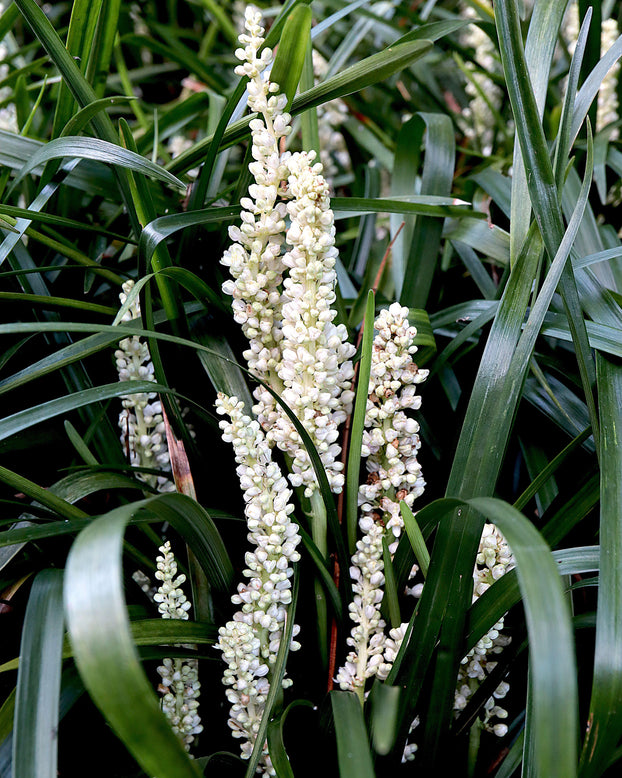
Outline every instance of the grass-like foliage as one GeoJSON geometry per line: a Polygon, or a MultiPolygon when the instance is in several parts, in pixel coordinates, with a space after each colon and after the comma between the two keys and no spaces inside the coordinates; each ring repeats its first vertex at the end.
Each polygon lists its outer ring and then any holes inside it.
{"type": "Polygon", "coordinates": [[[290,0],[247,8],[240,0],[75,0],[71,3],[0,2],[0,368],[0,627],[0,778],[184,778],[261,775],[360,778],[429,775],[566,778],[619,775],[622,744],[622,155],[619,111],[622,8],[612,0],[438,0],[290,0]]]}

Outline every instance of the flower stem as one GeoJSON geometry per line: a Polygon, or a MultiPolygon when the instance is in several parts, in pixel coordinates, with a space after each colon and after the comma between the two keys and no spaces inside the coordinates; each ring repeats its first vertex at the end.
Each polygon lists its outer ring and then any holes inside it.
{"type": "MultiPolygon", "coordinates": [[[[311,525],[312,537],[318,549],[325,559],[327,554],[327,517],[325,504],[319,490],[315,489],[310,498],[311,506],[311,525]]],[[[328,658],[328,617],[326,596],[320,581],[316,579],[314,585],[317,614],[318,640],[323,667],[327,668],[328,658]]]]}

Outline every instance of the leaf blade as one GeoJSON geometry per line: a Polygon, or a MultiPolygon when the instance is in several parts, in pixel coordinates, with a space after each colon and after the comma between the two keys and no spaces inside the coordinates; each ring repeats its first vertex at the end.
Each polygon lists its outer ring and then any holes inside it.
{"type": "Polygon", "coordinates": [[[13,769],[15,774],[28,778],[57,778],[57,748],[62,661],[61,660],[63,631],[62,602],[63,573],[57,570],[43,570],[35,579],[27,607],[23,631],[17,684],[13,738],[13,769]]]}

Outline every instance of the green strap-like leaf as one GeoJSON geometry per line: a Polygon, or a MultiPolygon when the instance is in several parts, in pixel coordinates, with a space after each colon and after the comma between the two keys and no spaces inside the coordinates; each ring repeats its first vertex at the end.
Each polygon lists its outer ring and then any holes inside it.
{"type": "Polygon", "coordinates": [[[603,56],[586,79],[582,86],[578,91],[574,106],[570,136],[573,141],[577,136],[590,108],[600,89],[603,80],[614,64],[622,55],[622,36],[620,36],[603,55],[603,56]]]}
{"type": "Polygon", "coordinates": [[[398,733],[398,717],[400,688],[376,681],[372,688],[369,701],[371,706],[370,725],[374,750],[381,755],[389,754],[393,747],[398,733]]]}
{"type": "Polygon", "coordinates": [[[592,14],[590,8],[583,21],[572,58],[568,76],[568,82],[566,88],[556,146],[554,164],[555,178],[561,191],[563,187],[564,175],[568,159],[574,140],[571,134],[571,129],[570,125],[576,96],[576,92],[592,14]]]}
{"type": "MultiPolygon", "coordinates": [[[[530,198],[549,256],[554,257],[558,251],[564,232],[564,224],[557,192],[558,184],[555,180],[544,133],[539,117],[536,97],[529,78],[522,43],[520,23],[515,5],[508,0],[500,0],[495,7],[495,15],[501,46],[501,53],[512,110],[517,118],[517,134],[526,168],[530,171],[527,183],[530,198]]],[[[594,366],[574,277],[570,269],[564,266],[560,277],[561,288],[591,422],[595,438],[598,439],[598,421],[592,389],[595,379],[594,366]]],[[[588,167],[591,179],[593,168],[593,153],[590,130],[588,125],[588,167]]],[[[551,51],[550,35],[543,30],[544,41],[551,51]]]]}
{"type": "Polygon", "coordinates": [[[266,700],[264,710],[256,736],[255,743],[246,769],[245,778],[253,778],[257,770],[257,766],[261,757],[274,707],[278,698],[282,693],[282,682],[285,675],[287,661],[293,636],[294,622],[298,599],[299,577],[295,567],[294,571],[291,602],[287,607],[287,613],[279,648],[275,662],[271,669],[270,678],[270,688],[266,700]]]}
{"type": "Polygon", "coordinates": [[[395,575],[392,562],[391,554],[388,547],[386,535],[382,540],[384,571],[384,593],[382,603],[383,609],[388,614],[388,618],[391,628],[398,628],[402,622],[399,605],[398,594],[395,575]]]}
{"type": "Polygon", "coordinates": [[[359,698],[354,692],[344,691],[332,691],[330,695],[335,725],[340,778],[374,778],[373,762],[369,748],[368,738],[361,704],[359,698]]]}
{"type": "MultiPolygon", "coordinates": [[[[166,648],[168,656],[176,656],[175,647],[179,644],[195,644],[211,646],[215,643],[218,637],[217,628],[213,625],[176,619],[166,620],[159,618],[131,622],[130,626],[135,646],[162,646],[166,648]]],[[[17,669],[20,663],[18,658],[0,665],[0,673],[17,669]]],[[[73,650],[69,640],[65,639],[63,647],[62,659],[73,658],[73,650]]],[[[181,653],[186,657],[189,653],[187,649],[182,649],[181,653]]],[[[213,653],[211,658],[218,659],[217,654],[213,653]]]]}
{"type": "Polygon", "coordinates": [[[299,533],[301,536],[304,547],[314,565],[317,574],[332,606],[335,617],[338,621],[343,621],[343,609],[340,594],[333,580],[331,571],[329,569],[325,557],[318,549],[310,535],[301,527],[299,527],[299,533]]]}
{"type": "MultiPolygon", "coordinates": [[[[10,234],[6,236],[0,247],[0,264],[2,264],[6,258],[18,245],[22,236],[30,226],[30,221],[25,219],[16,219],[15,228],[11,230],[10,234]]],[[[29,205],[29,210],[37,211],[42,209],[59,187],[59,181],[53,181],[44,185],[41,190],[29,205]]],[[[80,160],[75,159],[68,161],[64,167],[64,172],[66,173],[74,169],[80,160]]]]}
{"type": "Polygon", "coordinates": [[[199,333],[197,337],[203,345],[208,346],[213,353],[198,351],[197,355],[207,374],[216,392],[222,392],[230,397],[234,396],[243,401],[246,408],[253,408],[253,399],[243,372],[237,364],[236,355],[224,335],[214,335],[210,333],[199,333]]]}
{"type": "MultiPolygon", "coordinates": [[[[435,268],[440,251],[440,245],[443,223],[438,219],[419,217],[415,223],[410,240],[406,244],[408,252],[405,258],[404,281],[400,293],[400,302],[410,307],[425,308],[435,268]]],[[[422,112],[409,121],[425,126],[425,157],[421,183],[421,195],[448,196],[452,188],[455,160],[454,128],[449,115],[422,112]]]]}
{"type": "MultiPolygon", "coordinates": [[[[91,232],[102,235],[113,241],[124,241],[131,244],[136,243],[131,238],[115,233],[109,231],[100,226],[64,217],[57,214],[39,212],[4,204],[0,204],[0,214],[4,214],[16,218],[22,218],[51,225],[63,230],[68,228],[71,229],[91,232]]],[[[93,259],[93,265],[99,265],[93,259]]]]}
{"type": "Polygon", "coordinates": [[[356,396],[351,425],[350,442],[349,446],[346,477],[347,481],[346,496],[346,514],[348,545],[349,553],[353,554],[355,550],[358,531],[358,490],[360,474],[361,451],[370,378],[375,312],[375,298],[374,293],[371,289],[368,293],[363,333],[361,356],[359,363],[356,396]]]}
{"type": "MultiPolygon", "coordinates": [[[[512,416],[512,401],[505,383],[510,377],[510,370],[528,303],[532,280],[539,262],[540,245],[535,228],[510,277],[486,345],[459,440],[448,487],[449,493],[470,495],[492,492],[505,446],[499,442],[509,432],[512,416]],[[494,417],[495,425],[488,423],[494,417]]],[[[404,645],[404,669],[400,675],[407,687],[404,706],[410,701],[412,706],[424,681],[448,602],[455,602],[454,608],[462,607],[465,611],[470,604],[471,590],[461,592],[456,585],[467,577],[471,579],[476,550],[481,534],[481,528],[457,515],[452,527],[448,522],[440,527],[432,555],[430,568],[419,607],[419,615],[414,625],[415,639],[404,645]],[[460,607],[457,603],[459,593],[465,598],[460,607]],[[464,549],[466,540],[469,546],[469,555],[464,549]]],[[[404,716],[400,726],[407,728],[412,720],[412,708],[404,716]]],[[[418,513],[418,521],[425,520],[426,508],[418,513]]],[[[451,669],[448,674],[455,684],[455,673],[451,669]]],[[[451,710],[445,722],[449,727],[451,710]]],[[[453,698],[446,700],[451,708],[453,698]]]]}
{"type": "MultiPolygon", "coordinates": [[[[584,212],[591,179],[591,144],[588,144],[588,159],[585,179],[568,228],[557,248],[554,259],[519,341],[518,336],[531,288],[531,280],[539,257],[538,236],[533,228],[509,281],[482,360],[460,438],[446,494],[467,497],[491,494],[497,479],[518,400],[540,327],[564,268],[584,212]],[[516,274],[518,267],[530,267],[528,272],[516,274]],[[508,367],[502,368],[500,360],[505,361],[508,367]]],[[[423,752],[433,754],[440,748],[442,734],[450,725],[458,656],[459,637],[463,630],[462,621],[471,597],[470,580],[481,529],[477,519],[457,514],[441,524],[436,539],[429,573],[420,603],[420,616],[414,627],[413,649],[408,649],[407,689],[405,710],[413,706],[436,642],[440,635],[444,665],[435,669],[433,687],[434,707],[428,710],[423,723],[429,747],[423,752]],[[446,660],[453,655],[454,663],[446,660]]],[[[409,716],[404,711],[403,728],[409,716]]]]}
{"type": "MultiPolygon", "coordinates": [[[[331,207],[337,216],[343,218],[370,213],[387,213],[419,214],[441,218],[448,216],[468,216],[474,219],[484,219],[485,215],[469,210],[469,204],[455,205],[453,198],[443,197],[411,195],[402,199],[396,198],[331,198],[331,207]]],[[[159,217],[150,222],[141,233],[139,252],[148,266],[155,251],[162,241],[179,231],[203,224],[219,223],[236,219],[240,212],[240,206],[220,206],[159,217]]]]}
{"type": "Polygon", "coordinates": [[[456,199],[447,196],[427,195],[407,195],[402,197],[376,198],[371,199],[354,197],[342,198],[336,197],[331,199],[331,209],[343,218],[358,214],[383,212],[407,214],[417,214],[438,217],[458,216],[481,220],[485,220],[485,214],[471,210],[468,203],[456,204],[456,199]]]}
{"type": "MultiPolygon", "coordinates": [[[[329,79],[297,96],[294,100],[291,111],[292,115],[296,115],[310,108],[361,90],[369,86],[383,81],[411,64],[431,50],[432,42],[425,40],[418,40],[392,46],[361,61],[329,79]]],[[[167,168],[171,171],[181,171],[188,170],[200,161],[213,138],[208,137],[188,151],[176,158],[167,168]]],[[[225,148],[237,143],[247,135],[249,122],[254,115],[232,123],[223,134],[221,148],[225,148]]]]}
{"type": "Polygon", "coordinates": [[[418,522],[409,506],[402,500],[400,503],[400,509],[408,539],[410,543],[418,565],[424,578],[426,577],[429,567],[430,555],[418,522]]]}
{"type": "MultiPolygon", "coordinates": [[[[180,494],[164,494],[126,506],[128,513],[127,521],[133,523],[158,521],[168,521],[185,537],[214,588],[220,591],[229,591],[233,578],[233,569],[222,540],[209,514],[200,505],[190,498],[180,494]]],[[[22,526],[0,533],[0,548],[6,546],[79,532],[94,521],[88,518],[72,518],[61,522],[50,522],[43,525],[22,526]]]]}
{"type": "Polygon", "coordinates": [[[479,498],[469,501],[472,507],[481,512],[499,528],[506,538],[515,556],[517,574],[525,610],[529,639],[530,673],[533,703],[529,712],[532,714],[534,774],[551,778],[572,778],[577,772],[578,695],[573,634],[569,611],[557,569],[548,548],[533,525],[512,507],[492,498],[479,498]]]}
{"type": "MultiPolygon", "coordinates": [[[[84,73],[87,65],[89,53],[92,49],[92,44],[98,17],[101,11],[102,0],[75,0],[72,5],[68,32],[66,42],[66,48],[84,73]]],[[[58,137],[61,133],[62,129],[70,119],[75,104],[74,99],[66,82],[61,81],[58,93],[52,133],[52,137],[58,137]]]]}
{"type": "Polygon", "coordinates": [[[289,760],[285,747],[283,732],[286,719],[294,708],[302,706],[314,708],[313,703],[307,700],[298,699],[289,704],[283,713],[272,720],[269,725],[267,731],[267,738],[270,757],[272,763],[277,773],[278,778],[295,778],[289,760]]]}
{"type": "Polygon", "coordinates": [[[0,441],[43,421],[92,403],[111,398],[132,394],[155,392],[160,393],[170,392],[170,389],[148,381],[138,381],[132,382],[131,389],[127,382],[118,382],[76,392],[68,396],[62,397],[19,412],[0,420],[0,441]]]}
{"type": "Polygon", "coordinates": [[[100,335],[96,334],[64,347],[50,355],[41,359],[16,373],[0,381],[0,394],[23,385],[33,380],[100,351],[109,346],[117,340],[116,335],[100,335]]]}
{"type": "Polygon", "coordinates": [[[600,537],[601,550],[593,682],[588,726],[581,756],[580,778],[595,778],[603,774],[607,768],[611,754],[622,736],[622,447],[620,437],[622,433],[622,368],[599,354],[597,360],[601,432],[600,537]]]}
{"type": "Polygon", "coordinates": [[[29,306],[39,306],[50,308],[69,308],[87,311],[99,314],[110,315],[115,313],[117,309],[90,302],[86,300],[41,295],[37,295],[14,292],[0,292],[0,301],[13,301],[26,303],[29,306]]]}
{"type": "Polygon", "coordinates": [[[233,583],[233,568],[221,537],[212,519],[205,509],[194,500],[182,494],[171,493],[149,498],[144,503],[144,507],[163,521],[168,521],[184,538],[199,562],[211,585],[218,591],[228,592],[233,583]]]}
{"type": "Polygon", "coordinates": [[[105,0],[99,15],[97,28],[92,50],[89,52],[88,61],[85,74],[87,82],[91,84],[96,95],[101,98],[103,97],[110,66],[115,39],[118,31],[119,15],[123,0],[105,0]]]}
{"type": "Polygon", "coordinates": [[[118,736],[147,773],[155,778],[197,778],[199,772],[174,733],[168,720],[162,712],[152,686],[143,671],[132,639],[123,590],[122,549],[124,531],[133,510],[132,506],[121,508],[94,522],[78,536],[68,557],[65,578],[64,596],[66,617],[76,663],[87,690],[118,736]]]}
{"type": "MultiPolygon", "coordinates": [[[[543,111],[548,85],[551,61],[557,38],[557,32],[568,4],[567,0],[550,0],[535,4],[530,24],[525,52],[525,57],[520,66],[522,80],[531,79],[534,99],[531,107],[536,110],[527,116],[518,112],[519,119],[518,126],[539,121],[539,116],[543,111]]],[[[513,164],[511,211],[512,234],[511,239],[511,257],[514,262],[528,233],[531,210],[524,152],[520,144],[515,144],[513,164]]],[[[502,57],[510,52],[506,44],[500,43],[502,57]]],[[[508,89],[514,84],[506,78],[508,89]]]]}
{"type": "MultiPolygon", "coordinates": [[[[470,651],[487,632],[503,615],[520,601],[521,595],[516,573],[513,569],[497,581],[475,602],[470,610],[466,635],[465,651],[470,651]]],[[[560,576],[577,575],[599,570],[600,562],[600,546],[584,546],[586,547],[570,548],[552,552],[552,556],[556,563],[560,576]]]]}
{"type": "Polygon", "coordinates": [[[299,84],[311,28],[312,14],[311,9],[308,5],[300,4],[291,11],[286,20],[281,35],[280,41],[270,75],[270,81],[279,85],[279,92],[286,95],[288,103],[286,108],[288,112],[299,84]]]}
{"type": "MultiPolygon", "coordinates": [[[[91,86],[86,80],[71,55],[67,50],[50,22],[34,0],[14,0],[16,5],[50,56],[79,105],[83,107],[97,100],[97,95],[91,86]]],[[[110,118],[104,113],[98,113],[93,116],[92,120],[94,129],[100,138],[114,146],[119,141],[110,118]]],[[[140,232],[138,220],[135,213],[125,178],[121,169],[118,176],[119,187],[132,224],[133,230],[137,236],[140,232]]]]}
{"type": "MultiPolygon", "coordinates": [[[[315,151],[317,158],[320,156],[320,147],[318,114],[316,109],[311,109],[302,113],[300,118],[301,124],[302,146],[305,151],[315,151]]],[[[300,90],[305,91],[313,87],[315,79],[313,68],[313,48],[311,38],[307,36],[307,42],[304,62],[300,79],[300,90]]]]}
{"type": "MultiPolygon", "coordinates": [[[[447,498],[428,505],[418,513],[423,521],[425,514],[434,513],[447,517],[459,506],[463,521],[470,521],[472,515],[463,509],[470,507],[494,523],[504,535],[513,551],[520,590],[526,613],[530,651],[530,673],[533,680],[533,704],[529,712],[533,717],[532,731],[536,733],[534,747],[535,774],[549,777],[570,778],[576,774],[577,758],[578,695],[571,620],[556,564],[544,540],[528,519],[511,506],[497,499],[483,497],[464,501],[447,498]]],[[[392,672],[387,680],[390,684],[396,674],[392,672]]]]}
{"type": "MultiPolygon", "coordinates": [[[[128,182],[137,214],[141,224],[147,223],[156,217],[156,212],[151,191],[143,177],[128,174],[128,182]]],[[[179,335],[181,313],[178,299],[175,293],[174,285],[171,285],[166,277],[156,274],[155,279],[162,303],[163,310],[175,333],[179,335]]],[[[121,118],[119,126],[122,142],[128,152],[132,154],[137,154],[137,147],[131,130],[126,120],[121,118]]],[[[156,271],[173,266],[167,247],[164,245],[159,247],[152,257],[152,267],[156,271]]],[[[160,357],[158,344],[150,340],[149,347],[155,371],[156,378],[166,383],[160,373],[160,357]]],[[[151,297],[149,288],[144,291],[145,321],[149,322],[152,312],[150,307],[151,297]]],[[[139,265],[139,275],[144,277],[151,268],[139,265]]]]}
{"type": "Polygon", "coordinates": [[[89,159],[132,170],[165,182],[177,188],[185,189],[185,185],[177,178],[163,168],[138,154],[113,143],[95,138],[88,138],[78,136],[60,138],[50,141],[34,154],[20,171],[14,182],[14,186],[25,176],[40,165],[52,159],[69,158],[89,159]]]}
{"type": "Polygon", "coordinates": [[[468,218],[463,218],[456,222],[450,221],[446,223],[443,236],[454,241],[460,241],[481,252],[486,256],[497,260],[504,265],[510,264],[510,234],[495,225],[490,226],[485,221],[472,219],[470,213],[468,218]]]}
{"type": "Polygon", "coordinates": [[[23,628],[17,684],[13,740],[13,774],[25,778],[57,778],[57,749],[62,659],[61,655],[64,629],[62,611],[63,573],[57,570],[43,570],[35,579],[30,595],[23,628]]]}
{"type": "Polygon", "coordinates": [[[0,466],[0,480],[19,492],[26,494],[27,496],[53,511],[66,519],[81,519],[87,516],[85,512],[75,507],[57,495],[20,475],[6,468],[0,466]]]}
{"type": "MultiPolygon", "coordinates": [[[[587,321],[586,326],[590,346],[602,352],[615,356],[622,356],[622,345],[621,336],[622,330],[618,327],[613,327],[598,323],[587,321]]],[[[548,314],[541,330],[542,335],[559,338],[565,341],[572,341],[572,335],[566,317],[555,314],[548,314]]]]}
{"type": "Polygon", "coordinates": [[[159,217],[150,222],[142,231],[139,244],[139,251],[145,262],[146,266],[150,266],[151,259],[159,243],[178,231],[201,224],[216,223],[236,219],[239,215],[241,206],[220,206],[166,216],[159,217]]]}

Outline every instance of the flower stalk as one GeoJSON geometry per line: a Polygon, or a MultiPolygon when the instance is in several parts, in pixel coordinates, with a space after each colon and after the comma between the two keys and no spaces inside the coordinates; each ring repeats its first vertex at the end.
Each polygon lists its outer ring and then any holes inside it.
{"type": "MultiPolygon", "coordinates": [[[[247,581],[239,584],[231,602],[240,607],[229,622],[219,629],[218,647],[227,665],[222,682],[228,687],[226,694],[231,705],[229,723],[234,737],[240,739],[242,758],[250,759],[260,725],[287,616],[287,609],[291,602],[291,582],[294,564],[301,558],[296,548],[300,541],[297,525],[290,517],[294,509],[290,501],[292,493],[277,464],[272,461],[270,448],[258,422],[244,413],[243,403],[236,398],[219,394],[216,404],[217,412],[230,418],[220,422],[224,440],[232,444],[237,465],[236,471],[243,491],[249,543],[256,548],[245,554],[246,569],[242,572],[247,581]]],[[[259,770],[263,774],[276,775],[265,745],[259,770]]],[[[282,681],[283,688],[289,687],[292,682],[286,678],[282,681]]],[[[301,646],[293,640],[289,650],[295,650],[301,646]]],[[[293,635],[299,632],[295,625],[293,635]]]]}
{"type": "MultiPolygon", "coordinates": [[[[267,48],[258,53],[264,42],[260,13],[250,6],[246,12],[246,33],[240,36],[241,47],[235,53],[242,62],[235,72],[248,77],[248,105],[260,116],[250,122],[253,162],[249,167],[255,181],[242,201],[242,225],[230,228],[229,234],[233,242],[221,260],[230,270],[233,279],[224,283],[223,290],[232,296],[234,317],[250,342],[244,354],[250,369],[281,395],[309,433],[326,469],[331,487],[336,493],[342,489],[344,480],[339,459],[338,428],[351,411],[353,396],[351,388],[353,347],[348,343],[346,326],[333,324],[337,313],[331,307],[335,299],[336,259],[334,217],[330,207],[329,189],[313,153],[280,151],[279,146],[291,132],[286,96],[279,93],[279,86],[261,77],[272,63],[272,51],[267,48]]],[[[291,460],[290,483],[303,487],[308,498],[318,487],[311,461],[293,424],[276,404],[271,394],[260,386],[253,392],[257,402],[253,409],[271,444],[279,447],[291,460]]]]}
{"type": "MultiPolygon", "coordinates": [[[[132,467],[143,468],[156,468],[161,471],[161,475],[139,472],[136,476],[150,487],[160,492],[176,491],[170,476],[171,470],[162,405],[156,393],[138,393],[125,395],[121,398],[123,407],[118,421],[123,449],[132,467]]],[[[138,336],[131,336],[120,341],[118,348],[115,352],[116,363],[120,381],[155,381],[153,364],[147,343],[138,336]]],[[[135,296],[122,318],[123,323],[135,320],[141,317],[139,298],[135,296]]],[[[124,283],[119,297],[122,305],[126,303],[135,283],[130,279],[124,283]]]]}
{"type": "MultiPolygon", "coordinates": [[[[162,694],[162,710],[170,721],[172,729],[181,740],[188,752],[195,738],[203,729],[198,711],[199,704],[198,699],[201,685],[198,679],[198,663],[197,659],[165,658],[157,670],[161,678],[159,690],[162,694]]],[[[156,558],[157,566],[156,578],[162,582],[153,598],[158,605],[158,611],[163,619],[175,619],[188,620],[191,605],[181,588],[186,581],[186,577],[183,573],[179,574],[176,561],[168,540],[160,549],[161,555],[156,558]]]]}
{"type": "MultiPolygon", "coordinates": [[[[157,467],[164,473],[172,474],[162,406],[155,393],[126,394],[122,399],[123,407],[119,419],[122,444],[133,467],[157,467]]],[[[158,689],[162,695],[162,709],[187,751],[203,728],[198,712],[200,687],[198,676],[198,663],[197,659],[165,658],[157,670],[161,678],[158,689]]],[[[162,582],[152,597],[162,618],[187,620],[191,605],[181,588],[187,579],[183,573],[178,575],[177,563],[168,540],[159,550],[161,555],[156,558],[157,567],[156,578],[162,582]]],[[[154,368],[147,343],[137,335],[121,340],[115,354],[120,381],[154,380],[154,368]]],[[[175,485],[168,476],[145,473],[137,473],[138,478],[161,493],[175,492],[175,485]]],[[[131,321],[140,318],[139,298],[135,295],[121,321],[131,321]]],[[[125,305],[135,283],[130,280],[123,284],[120,302],[125,305]]],[[[138,582],[143,578],[138,570],[134,577],[138,582]]],[[[149,592],[148,580],[140,585],[149,592]]]]}
{"type": "Polygon", "coordinates": [[[404,411],[419,409],[422,400],[416,393],[416,385],[427,378],[428,371],[419,369],[414,362],[416,329],[408,324],[408,309],[396,303],[380,313],[374,324],[376,335],[373,342],[370,377],[362,450],[368,473],[367,482],[359,488],[360,517],[359,526],[362,536],[357,542],[350,569],[355,597],[349,607],[353,627],[347,642],[352,649],[335,677],[341,688],[356,691],[363,702],[367,679],[383,671],[383,653],[385,646],[385,624],[380,612],[383,597],[384,575],[383,542],[385,538],[391,555],[395,552],[403,527],[400,504],[403,499],[410,508],[425,486],[416,455],[420,446],[417,422],[404,411]]]}

